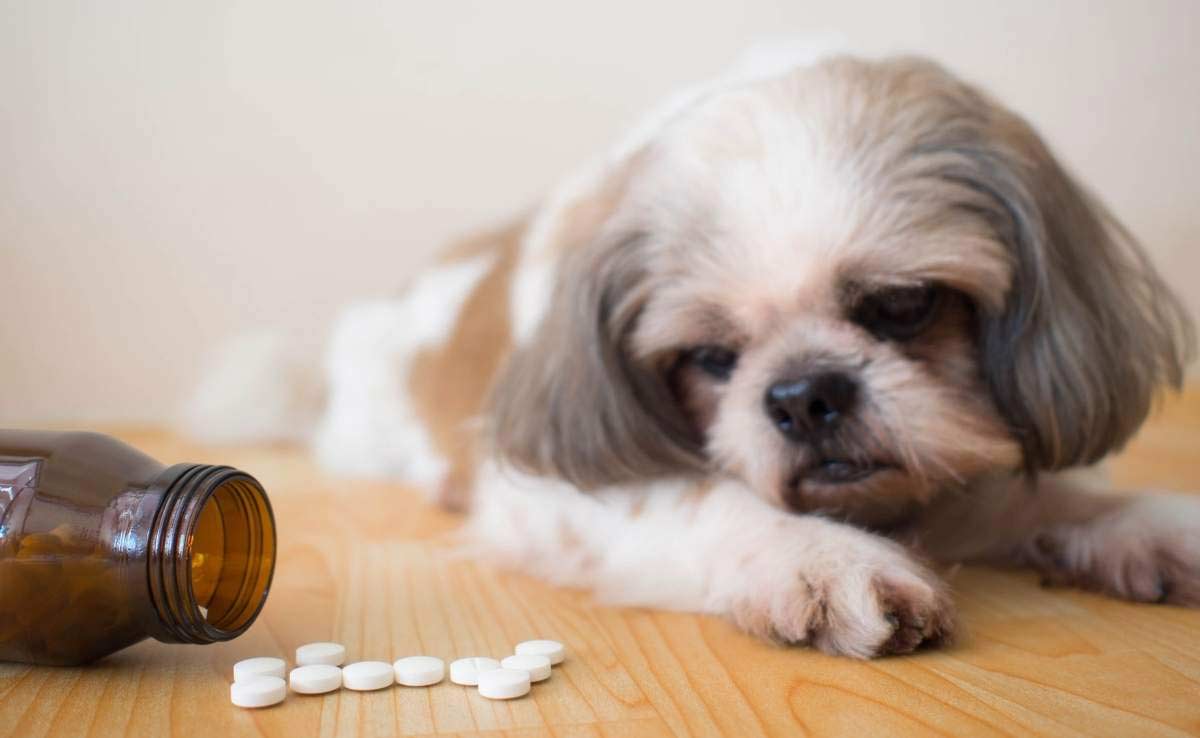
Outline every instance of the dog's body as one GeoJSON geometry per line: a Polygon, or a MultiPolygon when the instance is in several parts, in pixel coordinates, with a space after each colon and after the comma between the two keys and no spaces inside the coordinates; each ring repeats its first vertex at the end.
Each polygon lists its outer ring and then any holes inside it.
{"type": "Polygon", "coordinates": [[[1077,472],[1122,445],[1141,423],[1159,386],[1178,383],[1191,346],[1188,322],[1129,236],[1069,179],[1026,123],[933,64],[909,59],[867,62],[838,58],[774,75],[717,84],[682,97],[523,220],[451,250],[399,300],[356,306],[341,320],[330,349],[329,398],[317,441],[318,454],[334,470],[407,477],[432,489],[443,503],[470,510],[469,530],[485,555],[560,584],[591,588],[611,601],[722,614],[755,634],[860,657],[907,651],[953,633],[952,601],[927,562],[983,561],[1035,567],[1051,581],[1081,585],[1130,599],[1200,605],[1200,505],[1168,496],[1094,493],[1077,472]]]}

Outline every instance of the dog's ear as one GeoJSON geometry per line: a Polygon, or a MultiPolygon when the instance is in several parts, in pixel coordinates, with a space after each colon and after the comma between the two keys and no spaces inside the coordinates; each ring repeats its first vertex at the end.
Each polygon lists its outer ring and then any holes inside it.
{"type": "Polygon", "coordinates": [[[617,181],[609,182],[571,207],[553,249],[560,253],[554,273],[554,289],[535,333],[514,349],[491,392],[489,418],[492,450],[515,467],[534,474],[558,476],[585,490],[699,469],[703,466],[702,440],[685,418],[660,368],[636,360],[629,347],[632,332],[652,287],[645,250],[649,234],[620,212],[628,166],[617,181]]]}
{"type": "Polygon", "coordinates": [[[1027,123],[979,97],[985,108],[982,137],[953,147],[971,163],[957,168],[956,178],[990,201],[987,214],[1013,255],[1013,283],[999,313],[981,312],[981,364],[996,403],[1022,442],[1027,468],[1051,470],[1092,463],[1121,447],[1144,421],[1160,388],[1167,385],[1178,388],[1195,346],[1195,336],[1185,309],[1164,283],[1135,239],[1101,204],[1074,182],[1027,123]]]}

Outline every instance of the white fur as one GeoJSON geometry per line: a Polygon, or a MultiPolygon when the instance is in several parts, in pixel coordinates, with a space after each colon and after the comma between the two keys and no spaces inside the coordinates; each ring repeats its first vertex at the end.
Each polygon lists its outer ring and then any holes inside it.
{"type": "Polygon", "coordinates": [[[411,359],[422,349],[436,346],[448,338],[465,300],[495,261],[491,254],[437,268],[422,275],[402,298],[361,303],[347,308],[333,331],[327,360],[328,404],[316,436],[315,448],[321,464],[331,471],[348,475],[397,478],[424,485],[436,484],[446,471],[446,462],[437,453],[424,428],[416,419],[406,388],[411,359]]]}
{"type": "Polygon", "coordinates": [[[727,478],[704,490],[695,482],[672,480],[584,493],[558,480],[533,477],[488,463],[480,467],[480,486],[466,531],[476,553],[502,565],[538,575],[558,585],[593,589],[602,601],[729,616],[757,634],[813,644],[854,657],[872,656],[894,631],[879,592],[889,584],[913,588],[931,611],[937,607],[939,592],[935,577],[895,544],[855,528],[816,517],[791,515],[760,500],[740,482],[727,478]]]}
{"type": "Polygon", "coordinates": [[[540,322],[553,291],[555,271],[553,262],[528,260],[519,265],[514,275],[510,289],[510,310],[514,343],[519,346],[525,343],[531,338],[540,322]]]}

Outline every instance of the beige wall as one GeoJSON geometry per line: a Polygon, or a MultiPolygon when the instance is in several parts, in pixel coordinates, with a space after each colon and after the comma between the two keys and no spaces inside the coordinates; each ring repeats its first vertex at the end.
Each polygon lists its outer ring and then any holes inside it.
{"type": "Polygon", "coordinates": [[[528,204],[559,176],[613,136],[636,112],[681,83],[711,75],[753,41],[835,30],[865,51],[914,50],[933,55],[991,89],[1037,124],[1071,167],[1096,189],[1143,239],[1196,313],[1200,311],[1200,183],[1200,2],[830,2],[747,0],[738,3],[654,2],[565,3],[542,0],[495,2],[209,2],[13,0],[0,3],[0,285],[0,422],[159,420],[172,414],[198,372],[197,360],[224,338],[251,327],[285,327],[317,337],[337,306],[352,296],[387,293],[440,241],[528,204]]]}

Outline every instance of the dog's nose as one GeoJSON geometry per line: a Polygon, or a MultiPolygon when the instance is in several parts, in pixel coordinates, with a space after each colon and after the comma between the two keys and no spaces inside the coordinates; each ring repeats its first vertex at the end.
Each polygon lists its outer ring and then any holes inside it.
{"type": "Polygon", "coordinates": [[[764,398],[765,411],[773,423],[784,436],[794,441],[804,440],[812,436],[832,429],[848,414],[852,411],[857,400],[859,390],[857,382],[846,374],[838,372],[827,372],[798,379],[781,381],[769,387],[764,398]]]}

